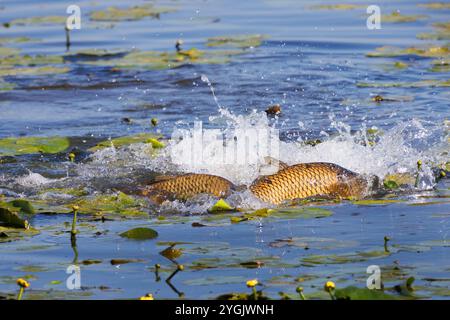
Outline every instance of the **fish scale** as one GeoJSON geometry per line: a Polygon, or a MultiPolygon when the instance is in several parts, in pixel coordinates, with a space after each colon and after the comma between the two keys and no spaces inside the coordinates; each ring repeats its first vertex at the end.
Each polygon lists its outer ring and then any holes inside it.
{"type": "Polygon", "coordinates": [[[231,182],[224,178],[218,176],[206,174],[186,174],[178,176],[165,178],[164,180],[156,182],[146,187],[143,192],[144,195],[148,196],[157,202],[161,202],[167,199],[173,198],[180,199],[187,199],[196,195],[204,193],[214,195],[218,197],[226,197],[234,186],[231,182]]]}
{"type": "MultiPolygon", "coordinates": [[[[328,196],[345,198],[363,196],[367,188],[367,181],[360,175],[337,165],[330,163],[304,163],[285,167],[275,174],[258,178],[251,184],[250,189],[253,194],[264,202],[275,204],[279,204],[284,201],[315,196],[328,196]]],[[[143,194],[150,197],[157,202],[161,202],[167,199],[187,199],[196,195],[204,193],[223,198],[236,188],[229,180],[218,176],[206,174],[186,174],[180,176],[172,177],[153,183],[144,190],[143,194]]]]}
{"type": "Polygon", "coordinates": [[[351,197],[359,197],[363,195],[367,187],[367,182],[363,177],[351,171],[334,164],[328,163],[304,163],[291,166],[284,169],[275,174],[257,180],[249,187],[254,195],[263,201],[274,204],[278,204],[286,200],[316,196],[351,197]]]}

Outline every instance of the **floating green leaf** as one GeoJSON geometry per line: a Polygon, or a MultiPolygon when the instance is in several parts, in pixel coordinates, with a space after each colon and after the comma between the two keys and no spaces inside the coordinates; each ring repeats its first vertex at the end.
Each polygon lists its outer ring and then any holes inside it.
{"type": "Polygon", "coordinates": [[[2,47],[0,45],[0,56],[3,60],[6,57],[17,55],[19,53],[19,49],[14,48],[2,47]]]}
{"type": "Polygon", "coordinates": [[[354,286],[350,286],[342,289],[335,289],[335,295],[338,300],[395,300],[399,298],[393,295],[387,294],[380,290],[364,288],[359,288],[354,286]]]}
{"type": "Polygon", "coordinates": [[[269,210],[270,216],[279,218],[288,219],[294,219],[301,218],[305,219],[316,218],[322,218],[330,216],[334,213],[327,209],[316,207],[294,207],[292,208],[284,208],[269,210]]]}
{"type": "Polygon", "coordinates": [[[220,198],[208,211],[211,213],[227,211],[232,211],[236,209],[232,207],[225,201],[226,200],[221,199],[220,198]]]}
{"type": "Polygon", "coordinates": [[[408,56],[413,55],[411,56],[426,57],[448,57],[450,54],[449,46],[435,46],[418,48],[414,47],[410,47],[405,49],[389,46],[385,46],[376,48],[376,51],[366,54],[367,57],[393,57],[408,56]]]}
{"type": "Polygon", "coordinates": [[[14,25],[41,25],[58,24],[65,25],[67,18],[66,16],[37,16],[39,17],[35,17],[23,18],[15,19],[9,22],[9,25],[13,26],[14,25]]]}
{"type": "Polygon", "coordinates": [[[395,11],[390,14],[384,15],[381,16],[381,21],[385,22],[396,23],[414,22],[420,20],[421,20],[429,18],[425,15],[404,15],[399,12],[399,11],[395,11]]]}
{"type": "Polygon", "coordinates": [[[374,82],[370,83],[366,82],[358,82],[356,87],[369,88],[389,88],[393,87],[404,88],[412,88],[435,87],[450,87],[450,80],[422,80],[424,81],[408,82],[374,82]]]}
{"type": "Polygon", "coordinates": [[[140,143],[145,143],[149,142],[150,139],[157,139],[161,137],[162,136],[148,133],[140,133],[140,134],[129,136],[120,137],[109,140],[104,141],[99,143],[95,146],[89,149],[88,150],[88,151],[93,152],[109,147],[113,146],[116,148],[120,148],[131,144],[140,143]]]}
{"type": "Polygon", "coordinates": [[[423,7],[429,9],[439,10],[444,9],[450,9],[450,3],[438,2],[434,2],[430,3],[418,4],[418,6],[423,7]]]}
{"type": "Polygon", "coordinates": [[[311,9],[324,10],[352,10],[361,8],[365,8],[364,7],[363,5],[349,4],[332,4],[330,5],[315,5],[310,7],[311,9]]]}
{"type": "Polygon", "coordinates": [[[2,207],[0,207],[0,225],[7,227],[29,229],[29,224],[27,220],[20,218],[18,214],[17,213],[12,211],[8,208],[2,207]]]}
{"type": "Polygon", "coordinates": [[[136,6],[128,8],[109,7],[105,10],[92,12],[90,16],[91,20],[96,21],[127,21],[140,20],[144,18],[149,17],[158,18],[161,14],[176,11],[172,8],[159,8],[149,4],[148,5],[136,6]]]}
{"type": "Polygon", "coordinates": [[[116,193],[118,194],[110,195],[101,195],[94,197],[86,197],[78,200],[73,203],[67,205],[68,209],[75,205],[79,206],[79,213],[100,214],[104,214],[108,213],[112,214],[133,215],[140,215],[145,214],[141,210],[144,205],[144,200],[134,198],[121,192],[116,193]]]}
{"type": "Polygon", "coordinates": [[[147,240],[157,238],[158,234],[155,230],[148,228],[135,228],[130,230],[129,230],[120,234],[120,236],[126,238],[136,240],[147,240]]]}
{"type": "Polygon", "coordinates": [[[39,55],[32,56],[28,55],[11,55],[0,60],[0,66],[33,66],[49,64],[61,64],[64,62],[62,56],[39,55]]]}
{"type": "Polygon", "coordinates": [[[379,206],[386,205],[394,203],[402,202],[401,200],[385,199],[375,199],[373,200],[358,200],[352,201],[353,204],[361,206],[379,206]]]}
{"type": "Polygon", "coordinates": [[[28,75],[32,76],[52,74],[60,74],[67,73],[71,69],[68,67],[43,66],[38,67],[19,67],[21,68],[13,67],[0,67],[0,76],[13,76],[28,75]]]}
{"type": "Polygon", "coordinates": [[[68,138],[64,137],[13,137],[9,138],[0,139],[0,156],[8,156],[28,154],[38,153],[51,154],[62,152],[70,146],[70,142],[68,138]]]}
{"type": "Polygon", "coordinates": [[[261,45],[264,38],[264,36],[260,35],[239,35],[237,36],[223,36],[208,38],[206,45],[209,47],[227,46],[231,47],[244,48],[257,47],[261,45]]]}

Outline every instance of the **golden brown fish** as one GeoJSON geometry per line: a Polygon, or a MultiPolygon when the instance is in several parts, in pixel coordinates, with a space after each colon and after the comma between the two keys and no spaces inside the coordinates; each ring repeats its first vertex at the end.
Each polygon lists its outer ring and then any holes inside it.
{"type": "MultiPolygon", "coordinates": [[[[250,187],[251,193],[266,203],[279,204],[284,201],[317,196],[324,196],[340,198],[354,197],[359,198],[365,195],[368,188],[368,181],[360,175],[337,165],[329,163],[306,163],[290,166],[280,163],[280,171],[274,174],[256,179],[250,187]]],[[[224,198],[237,188],[233,183],[221,177],[207,174],[187,174],[179,176],[165,178],[161,181],[156,182],[145,188],[143,194],[160,203],[166,200],[178,199],[185,200],[196,195],[204,193],[224,198]]]]}
{"type": "Polygon", "coordinates": [[[363,196],[367,188],[367,180],[360,175],[334,164],[328,163],[302,163],[285,168],[274,174],[256,180],[250,187],[250,189],[254,195],[263,201],[274,204],[279,204],[284,201],[315,196],[326,196],[346,198],[349,197],[359,197],[363,196]]]}
{"type": "Polygon", "coordinates": [[[149,197],[156,202],[159,203],[167,199],[178,199],[185,200],[199,194],[210,194],[219,197],[225,197],[229,195],[234,186],[231,182],[224,178],[218,176],[206,174],[186,174],[178,176],[167,177],[148,186],[144,189],[143,194],[149,197]]]}

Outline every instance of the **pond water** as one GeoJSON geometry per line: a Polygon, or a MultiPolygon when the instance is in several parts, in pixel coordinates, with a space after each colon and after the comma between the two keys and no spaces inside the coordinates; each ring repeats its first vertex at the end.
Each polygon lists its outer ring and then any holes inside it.
{"type": "MultiPolygon", "coordinates": [[[[381,29],[369,30],[366,25],[368,1],[348,1],[350,8],[320,7],[317,1],[272,0],[258,1],[88,1],[24,1],[1,1],[0,6],[0,125],[0,205],[18,198],[28,199],[39,213],[27,217],[34,231],[25,234],[9,228],[0,230],[0,298],[14,298],[17,293],[16,278],[25,277],[32,285],[25,291],[24,299],[135,299],[150,292],[157,299],[210,299],[233,292],[250,293],[245,281],[256,278],[265,297],[299,299],[296,288],[301,285],[307,298],[329,299],[322,286],[330,279],[340,289],[350,286],[365,288],[370,264],[379,266],[386,294],[394,298],[447,299],[450,295],[450,181],[438,178],[441,169],[449,170],[449,126],[450,97],[448,71],[448,8],[434,9],[422,5],[425,1],[377,1],[381,9],[381,29]],[[311,201],[274,209],[261,215],[253,213],[268,206],[254,199],[248,191],[238,191],[225,200],[241,211],[207,213],[218,198],[201,196],[186,202],[169,202],[158,206],[137,195],[139,189],[162,173],[199,172],[221,175],[238,185],[248,185],[261,174],[259,164],[225,165],[217,161],[217,154],[206,154],[202,163],[173,164],[171,151],[190,149],[194,140],[168,141],[176,128],[193,128],[195,121],[202,121],[203,127],[219,129],[230,139],[240,128],[279,129],[279,159],[290,164],[321,161],[335,163],[359,173],[397,181],[401,188],[386,190],[367,201],[311,201]],[[133,17],[119,21],[98,21],[94,12],[107,10],[110,6],[126,7],[170,8],[157,16],[133,17]],[[27,137],[58,137],[55,152],[31,152],[4,142],[11,137],[20,144],[27,137]],[[71,46],[67,49],[64,25],[67,6],[74,4],[81,8],[81,29],[70,31],[71,46]],[[157,230],[158,238],[138,241],[122,238],[119,233],[139,226],[157,230]],[[68,266],[81,267],[81,288],[72,290],[66,286],[68,266]],[[76,241],[71,243],[72,205],[80,205],[76,241]],[[120,145],[114,138],[147,133],[138,143],[120,145]],[[160,149],[143,142],[152,134],[167,145],[160,149]],[[179,251],[173,262],[160,253],[170,245],[179,251]],[[276,103],[283,109],[279,116],[267,116],[265,110],[276,103]],[[413,291],[394,288],[414,276],[413,291]],[[166,282],[179,263],[185,268],[166,282]],[[231,37],[224,45],[208,38],[231,37]],[[176,53],[175,42],[182,39],[181,52],[176,53]],[[48,17],[39,22],[29,17],[48,17]]],[[[324,5],[337,5],[323,0],[324,5]]]]}

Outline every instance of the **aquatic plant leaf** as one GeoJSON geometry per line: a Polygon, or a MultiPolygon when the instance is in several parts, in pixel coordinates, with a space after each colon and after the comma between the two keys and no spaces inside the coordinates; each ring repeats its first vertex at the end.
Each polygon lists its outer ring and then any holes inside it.
{"type": "Polygon", "coordinates": [[[227,211],[232,211],[236,209],[232,207],[225,201],[226,200],[221,199],[220,199],[207,211],[211,213],[227,211]]]}
{"type": "Polygon", "coordinates": [[[109,147],[113,146],[116,148],[120,148],[131,144],[140,143],[147,143],[151,139],[156,139],[161,138],[161,135],[157,135],[149,133],[141,133],[136,135],[120,137],[109,140],[103,141],[99,143],[95,146],[87,150],[93,152],[109,147]]]}
{"type": "Polygon", "coordinates": [[[395,23],[399,23],[414,22],[420,20],[426,19],[429,17],[425,15],[404,15],[402,14],[398,11],[394,11],[393,13],[387,14],[381,16],[381,21],[386,22],[395,23]]]}
{"type": "Polygon", "coordinates": [[[20,212],[22,213],[29,214],[35,214],[35,211],[32,205],[29,201],[22,199],[17,199],[9,202],[9,204],[16,208],[20,208],[20,212]]]}
{"type": "Polygon", "coordinates": [[[8,138],[0,139],[0,156],[9,156],[38,153],[51,154],[62,152],[66,150],[70,146],[70,142],[68,138],[64,137],[12,137],[8,138]]]}
{"type": "Polygon", "coordinates": [[[71,69],[68,67],[42,66],[36,67],[21,67],[19,68],[10,66],[12,67],[0,67],[0,76],[13,76],[28,75],[32,76],[52,74],[60,74],[67,73],[71,69]]]}
{"type": "Polygon", "coordinates": [[[294,207],[292,208],[287,208],[273,209],[269,210],[270,216],[279,218],[288,219],[294,219],[301,218],[305,219],[318,218],[322,218],[330,216],[334,213],[327,209],[320,208],[316,207],[294,207]]]}
{"type": "Polygon", "coordinates": [[[65,150],[70,146],[70,142],[68,138],[62,137],[13,137],[9,138],[0,139],[0,156],[10,156],[26,154],[39,153],[56,153],[61,152],[65,150]]]}
{"type": "Polygon", "coordinates": [[[34,236],[40,233],[39,231],[31,227],[28,228],[28,229],[12,227],[8,227],[2,226],[0,224],[0,243],[5,242],[9,242],[18,240],[22,239],[26,237],[34,236]]]}
{"type": "Polygon", "coordinates": [[[384,251],[374,250],[372,251],[365,251],[353,253],[343,254],[319,255],[311,255],[304,257],[301,261],[309,265],[316,265],[339,264],[361,262],[372,259],[386,257],[392,253],[384,251]]]}
{"type": "Polygon", "coordinates": [[[111,259],[110,262],[111,265],[120,265],[124,264],[133,263],[141,262],[144,260],[138,259],[111,259]]]}
{"type": "Polygon", "coordinates": [[[22,43],[26,42],[35,41],[35,39],[33,39],[26,37],[0,37],[0,44],[11,43],[22,43]]]}
{"type": "MultiPolygon", "coordinates": [[[[216,300],[255,300],[255,297],[253,293],[226,293],[228,294],[223,294],[216,297],[216,300]]],[[[256,294],[256,300],[269,300],[269,298],[268,297],[264,295],[262,291],[257,291],[256,294]]]]}
{"type": "Polygon", "coordinates": [[[134,228],[120,234],[120,236],[126,238],[136,240],[146,240],[153,239],[157,237],[158,237],[158,232],[152,229],[148,228],[134,228]]]}
{"type": "Polygon", "coordinates": [[[365,8],[364,7],[363,5],[349,4],[333,4],[329,5],[316,5],[308,7],[311,9],[322,10],[352,10],[361,8],[365,8]]]}
{"type": "Polygon", "coordinates": [[[406,88],[411,88],[434,87],[450,87],[450,80],[443,81],[441,80],[421,80],[423,81],[409,82],[374,82],[370,83],[366,82],[358,82],[356,87],[369,88],[389,88],[393,87],[406,88]]]}
{"type": "Polygon", "coordinates": [[[156,149],[160,148],[164,148],[165,146],[166,145],[157,139],[155,138],[149,138],[146,142],[151,144],[153,148],[157,148],[156,149]]]}
{"type": "Polygon", "coordinates": [[[385,184],[389,182],[394,183],[398,186],[394,187],[397,188],[402,185],[408,185],[412,186],[415,184],[416,178],[415,176],[409,173],[393,173],[395,174],[390,174],[385,176],[383,180],[385,184]]]}
{"type": "Polygon", "coordinates": [[[0,207],[0,225],[6,227],[29,229],[29,222],[19,217],[18,213],[12,211],[7,208],[3,207],[0,207]]]}
{"type": "Polygon", "coordinates": [[[81,50],[71,53],[66,54],[65,56],[67,57],[88,58],[106,58],[117,57],[121,56],[130,52],[131,51],[120,49],[113,50],[101,49],[87,49],[85,50],[81,50]]]}
{"type": "Polygon", "coordinates": [[[401,200],[385,199],[374,199],[372,200],[358,200],[352,201],[353,204],[361,206],[370,206],[389,205],[387,204],[402,202],[401,200]]]}
{"type": "Polygon", "coordinates": [[[336,299],[341,300],[395,300],[399,299],[397,296],[391,295],[379,290],[364,288],[359,288],[354,286],[350,286],[345,288],[340,289],[336,289],[335,292],[336,299]]]}
{"type": "Polygon", "coordinates": [[[86,214],[104,214],[109,213],[113,214],[130,215],[139,215],[146,214],[140,210],[144,205],[144,200],[140,199],[136,199],[131,196],[125,194],[121,192],[116,193],[118,194],[108,195],[99,195],[95,197],[87,197],[77,200],[73,203],[67,205],[68,208],[72,208],[73,205],[77,205],[79,208],[79,213],[86,214]]]}
{"type": "Polygon", "coordinates": [[[376,48],[376,51],[367,53],[366,56],[369,57],[395,57],[408,56],[429,57],[447,57],[450,55],[450,51],[448,45],[444,46],[434,46],[418,48],[414,47],[410,47],[405,49],[389,46],[385,46],[376,48]]]}
{"type": "Polygon", "coordinates": [[[183,250],[181,249],[174,248],[174,245],[171,246],[161,251],[160,254],[166,258],[170,260],[173,260],[178,258],[183,254],[183,250]]]}
{"type": "Polygon", "coordinates": [[[235,36],[221,36],[208,38],[207,41],[206,46],[211,47],[227,46],[231,47],[244,48],[257,47],[261,45],[263,40],[265,37],[262,35],[239,35],[235,36]]]}
{"type": "Polygon", "coordinates": [[[0,60],[0,66],[33,66],[51,64],[62,64],[64,61],[61,56],[39,55],[32,56],[28,55],[11,55],[0,60]]]}
{"type": "Polygon", "coordinates": [[[423,7],[429,9],[439,10],[444,9],[450,9],[450,3],[440,2],[431,2],[433,3],[428,3],[418,4],[418,6],[423,7]]]}
{"type": "Polygon", "coordinates": [[[108,7],[106,10],[94,11],[90,14],[90,19],[94,21],[111,21],[115,22],[120,21],[127,21],[140,20],[146,17],[158,18],[161,14],[176,11],[172,8],[159,8],[149,4],[148,5],[136,6],[128,8],[108,7]]]}
{"type": "Polygon", "coordinates": [[[15,19],[9,22],[9,25],[13,26],[14,25],[41,25],[58,24],[65,25],[66,23],[67,17],[65,16],[39,16],[37,17],[32,17],[15,19]]]}
{"type": "Polygon", "coordinates": [[[0,46],[0,56],[2,59],[6,57],[13,56],[18,54],[20,50],[15,48],[11,48],[5,47],[0,46]]]}

